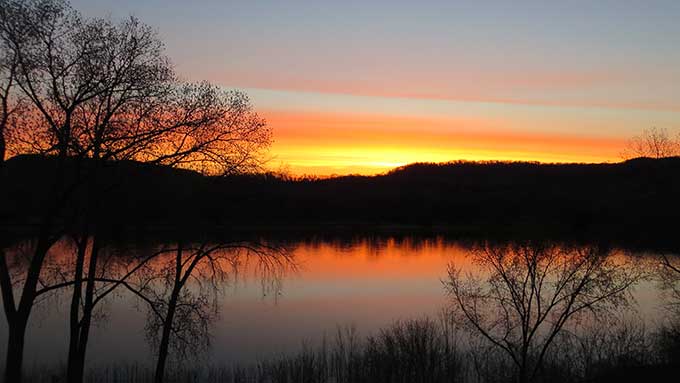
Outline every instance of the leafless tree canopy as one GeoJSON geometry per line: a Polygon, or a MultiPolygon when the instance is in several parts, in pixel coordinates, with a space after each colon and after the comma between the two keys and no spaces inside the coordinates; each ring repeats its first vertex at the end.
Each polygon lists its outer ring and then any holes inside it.
{"type": "Polygon", "coordinates": [[[0,41],[0,164],[4,163],[7,146],[7,137],[11,128],[15,126],[23,107],[22,98],[13,90],[16,86],[17,57],[0,41]]]}
{"type": "Polygon", "coordinates": [[[193,169],[209,174],[227,174],[258,171],[263,162],[263,152],[269,145],[272,134],[265,121],[254,112],[247,95],[239,91],[225,91],[207,83],[190,84],[180,84],[172,89],[159,106],[147,119],[138,119],[142,125],[131,127],[158,136],[153,140],[147,140],[148,145],[139,146],[128,155],[134,159],[150,162],[193,169]]]}
{"type": "Polygon", "coordinates": [[[453,302],[453,313],[472,333],[480,336],[511,359],[517,370],[517,379],[521,382],[531,381],[537,374],[554,339],[569,323],[577,320],[589,312],[595,319],[628,302],[627,288],[639,277],[631,267],[608,256],[610,252],[596,247],[582,247],[568,248],[551,245],[512,245],[498,246],[486,245],[474,252],[474,260],[480,267],[480,275],[465,274],[455,265],[450,265],[446,286],[453,302]]]}
{"type": "Polygon", "coordinates": [[[645,130],[638,136],[633,137],[629,142],[627,147],[622,154],[625,159],[641,157],[660,158],[676,156],[680,156],[680,132],[675,138],[665,129],[653,127],[645,130]]]}
{"type": "MultiPolygon", "coordinates": [[[[164,55],[164,46],[153,29],[133,17],[119,22],[103,19],[85,19],[63,0],[2,0],[2,10],[0,14],[0,38],[2,45],[2,100],[18,100],[25,96],[31,109],[9,134],[11,138],[10,155],[33,152],[104,159],[131,159],[190,168],[212,174],[220,174],[257,170],[263,159],[263,152],[271,142],[271,133],[264,120],[254,112],[247,96],[239,91],[226,91],[207,83],[185,83],[177,79],[169,59],[164,55]]],[[[10,105],[2,112],[4,117],[14,110],[10,105]]]]}

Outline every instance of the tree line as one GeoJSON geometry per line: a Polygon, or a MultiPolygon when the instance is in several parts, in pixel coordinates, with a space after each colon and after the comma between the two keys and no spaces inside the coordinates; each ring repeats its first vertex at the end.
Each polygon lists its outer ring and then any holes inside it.
{"type": "MultiPolygon", "coordinates": [[[[102,184],[106,184],[106,204],[100,207],[107,217],[106,225],[121,231],[150,227],[181,225],[188,231],[208,228],[217,231],[228,228],[263,228],[360,227],[391,226],[447,227],[471,234],[490,232],[528,237],[539,234],[645,242],[650,245],[673,242],[675,224],[680,213],[677,196],[680,191],[680,181],[676,176],[680,168],[680,158],[639,158],[616,164],[552,164],[489,162],[485,163],[461,162],[442,164],[412,164],[383,175],[369,176],[346,176],[323,179],[290,179],[268,174],[207,177],[195,172],[170,169],[132,162],[120,162],[102,169],[102,184]]],[[[23,225],[35,221],[40,211],[38,202],[46,199],[38,181],[54,172],[56,160],[39,157],[15,157],[6,164],[8,176],[15,180],[0,193],[18,203],[0,207],[0,214],[5,221],[23,225]]],[[[75,194],[87,194],[81,190],[75,194]]]]}

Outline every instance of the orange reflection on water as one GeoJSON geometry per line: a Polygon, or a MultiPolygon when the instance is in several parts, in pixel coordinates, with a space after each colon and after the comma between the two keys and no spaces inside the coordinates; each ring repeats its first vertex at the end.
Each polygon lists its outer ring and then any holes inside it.
{"type": "MultiPolygon", "coordinates": [[[[268,290],[263,286],[254,261],[250,261],[238,270],[238,277],[233,275],[225,280],[218,296],[220,317],[211,327],[212,340],[210,353],[215,362],[251,361],[300,350],[301,343],[318,344],[324,334],[333,335],[337,325],[355,325],[360,334],[376,333],[396,320],[411,319],[425,316],[436,317],[442,308],[451,303],[442,283],[447,277],[447,267],[451,262],[464,272],[472,272],[483,277],[489,272],[473,260],[472,253],[480,245],[441,238],[391,237],[369,237],[356,240],[325,239],[289,242],[290,253],[299,266],[297,271],[289,269],[278,275],[281,279],[277,290],[268,290]]],[[[127,362],[142,363],[150,356],[146,341],[142,335],[146,318],[146,305],[121,288],[102,308],[107,314],[106,325],[93,328],[91,343],[88,347],[93,363],[127,362]]],[[[59,363],[66,350],[68,331],[61,331],[68,326],[68,299],[54,299],[37,306],[27,341],[28,363],[59,363]]],[[[161,248],[172,249],[176,243],[170,242],[163,245],[123,244],[105,247],[103,255],[116,254],[120,262],[109,260],[106,271],[119,274],[113,266],[125,266],[133,256],[143,256],[161,248]]],[[[73,266],[74,247],[67,241],[62,241],[54,247],[50,263],[45,270],[45,282],[51,282],[48,276],[54,269],[69,276],[73,266]]],[[[639,286],[634,292],[643,313],[652,319],[656,317],[660,300],[656,286],[651,283],[639,286]]],[[[171,251],[155,260],[150,272],[163,271],[161,266],[173,258],[171,251]]],[[[623,263],[629,258],[629,253],[617,251],[612,254],[616,262],[623,263]]],[[[0,342],[6,335],[6,324],[0,320],[0,342]]],[[[30,245],[11,254],[30,254],[30,245]]],[[[15,267],[25,267],[22,257],[18,257],[15,267]]]]}
{"type": "Polygon", "coordinates": [[[426,277],[435,278],[445,275],[448,263],[453,262],[460,265],[470,265],[471,261],[467,255],[470,251],[456,244],[447,244],[442,239],[423,240],[415,241],[411,239],[397,240],[393,238],[375,241],[365,239],[351,244],[343,244],[330,242],[304,243],[297,246],[294,251],[295,260],[300,263],[301,273],[306,280],[357,279],[421,278],[426,277]]]}

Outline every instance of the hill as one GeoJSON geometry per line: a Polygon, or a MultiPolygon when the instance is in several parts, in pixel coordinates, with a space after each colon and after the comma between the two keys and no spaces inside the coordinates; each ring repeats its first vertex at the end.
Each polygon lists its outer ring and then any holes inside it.
{"type": "MultiPolygon", "coordinates": [[[[106,191],[101,212],[112,226],[181,225],[192,227],[215,225],[230,227],[336,224],[453,226],[483,230],[510,230],[523,227],[575,232],[604,231],[626,235],[675,235],[680,217],[680,157],[659,159],[641,158],[614,164],[544,164],[521,162],[457,162],[441,164],[418,163],[398,168],[382,175],[290,180],[270,175],[207,177],[195,172],[132,162],[108,163],[105,169],[106,191]]],[[[6,162],[5,184],[1,189],[0,219],[5,225],[30,223],[39,213],[43,202],[50,193],[47,180],[53,175],[56,161],[50,157],[22,156],[6,162]]]]}

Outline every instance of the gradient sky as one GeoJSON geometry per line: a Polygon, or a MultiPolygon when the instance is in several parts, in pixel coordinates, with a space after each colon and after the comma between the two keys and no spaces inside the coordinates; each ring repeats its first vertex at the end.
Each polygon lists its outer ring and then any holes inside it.
{"type": "Polygon", "coordinates": [[[124,17],[132,14],[158,29],[180,74],[188,80],[208,80],[226,87],[247,90],[255,106],[274,129],[271,167],[287,166],[292,172],[318,174],[373,173],[414,161],[483,160],[494,159],[557,162],[589,162],[618,161],[628,138],[654,125],[676,134],[680,129],[680,1],[422,1],[282,1],[76,0],[71,3],[88,16],[124,17]]]}

